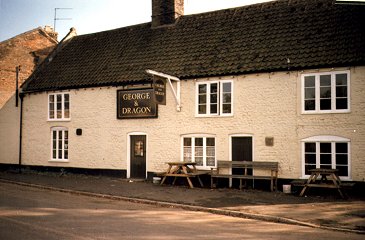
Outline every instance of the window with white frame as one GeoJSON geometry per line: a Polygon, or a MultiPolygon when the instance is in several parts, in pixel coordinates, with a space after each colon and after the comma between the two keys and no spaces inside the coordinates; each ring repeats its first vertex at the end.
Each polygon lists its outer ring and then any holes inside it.
{"type": "Polygon", "coordinates": [[[233,82],[230,80],[221,80],[223,81],[202,82],[198,82],[196,86],[196,99],[197,97],[196,112],[197,116],[231,116],[233,113],[233,82]]]}
{"type": "Polygon", "coordinates": [[[334,72],[305,74],[302,75],[302,109],[303,113],[314,113],[349,112],[350,108],[350,77],[349,71],[338,71],[334,72]]]}
{"type": "Polygon", "coordinates": [[[309,176],[310,174],[309,170],[317,168],[332,169],[338,169],[339,176],[346,179],[350,179],[350,143],[349,139],[333,136],[317,136],[302,140],[303,164],[304,165],[303,172],[303,176],[309,176]]]}
{"type": "Polygon", "coordinates": [[[48,97],[48,119],[51,120],[69,120],[70,118],[70,97],[69,93],[55,93],[53,94],[49,94],[48,97]]]}
{"type": "Polygon", "coordinates": [[[69,137],[68,133],[68,129],[63,127],[55,127],[51,129],[51,135],[52,135],[51,139],[52,143],[51,144],[52,148],[51,155],[52,155],[51,160],[60,161],[68,161],[68,155],[69,157],[68,151],[69,137]]]}
{"type": "Polygon", "coordinates": [[[197,136],[183,136],[183,162],[196,162],[198,167],[199,166],[204,168],[208,168],[216,166],[216,159],[215,155],[216,151],[215,147],[216,145],[215,141],[215,137],[197,136]]]}

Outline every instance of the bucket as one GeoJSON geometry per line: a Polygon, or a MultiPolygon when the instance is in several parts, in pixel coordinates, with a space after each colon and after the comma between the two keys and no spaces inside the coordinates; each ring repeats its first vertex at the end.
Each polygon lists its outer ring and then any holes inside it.
{"type": "Polygon", "coordinates": [[[291,192],[291,185],[283,185],[283,193],[290,194],[291,192]]]}
{"type": "Polygon", "coordinates": [[[161,178],[159,177],[153,177],[153,183],[156,184],[160,184],[161,178]]]}

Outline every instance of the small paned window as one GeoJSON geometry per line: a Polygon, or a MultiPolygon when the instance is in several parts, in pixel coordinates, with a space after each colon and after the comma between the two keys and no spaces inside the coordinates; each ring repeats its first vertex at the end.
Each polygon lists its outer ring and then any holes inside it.
{"type": "Polygon", "coordinates": [[[195,137],[183,137],[183,162],[196,162],[197,166],[204,167],[214,167],[216,164],[216,150],[215,146],[216,146],[214,137],[195,137]]]}
{"type": "Polygon", "coordinates": [[[310,175],[309,170],[317,168],[330,169],[338,169],[340,177],[350,178],[350,154],[349,150],[350,146],[350,142],[345,139],[331,139],[331,137],[314,139],[315,137],[311,139],[304,140],[303,144],[304,158],[304,176],[310,175]]]}
{"type": "Polygon", "coordinates": [[[69,93],[58,93],[54,94],[49,94],[48,97],[48,110],[49,108],[48,115],[48,119],[51,120],[69,120],[70,118],[70,98],[69,93]]]}
{"type": "Polygon", "coordinates": [[[68,148],[69,140],[68,131],[66,128],[62,128],[56,127],[57,128],[52,128],[52,160],[67,161],[68,161],[68,148]]]}
{"type": "Polygon", "coordinates": [[[220,81],[216,82],[207,82],[197,83],[197,103],[196,108],[197,116],[218,116],[231,115],[233,114],[232,99],[232,93],[233,95],[232,86],[232,81],[220,81]]]}
{"type": "Polygon", "coordinates": [[[303,113],[314,113],[349,112],[350,108],[349,109],[350,104],[349,103],[350,99],[349,94],[349,74],[348,70],[343,72],[320,73],[310,74],[306,74],[302,75],[302,92],[303,90],[302,99],[303,113]]]}

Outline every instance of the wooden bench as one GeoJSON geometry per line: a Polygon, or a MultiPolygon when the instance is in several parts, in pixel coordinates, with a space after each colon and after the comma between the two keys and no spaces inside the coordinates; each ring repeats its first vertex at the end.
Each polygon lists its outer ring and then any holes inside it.
{"type": "Polygon", "coordinates": [[[213,179],[216,178],[240,179],[240,190],[242,190],[242,180],[252,179],[253,180],[257,179],[262,180],[271,180],[271,191],[277,190],[278,166],[278,162],[258,161],[226,161],[219,160],[217,163],[217,168],[212,168],[210,173],[211,177],[211,188],[213,188],[213,179]],[[248,174],[248,169],[252,169],[253,171],[258,170],[263,170],[268,171],[268,175],[257,175],[254,171],[252,175],[248,174]],[[232,169],[242,169],[244,170],[243,174],[232,174],[232,169]],[[227,173],[222,173],[222,169],[226,169],[227,173]]]}

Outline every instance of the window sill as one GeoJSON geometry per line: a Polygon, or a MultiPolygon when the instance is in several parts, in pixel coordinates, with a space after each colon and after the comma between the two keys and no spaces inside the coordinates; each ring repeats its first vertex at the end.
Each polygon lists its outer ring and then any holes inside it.
{"type": "Polygon", "coordinates": [[[48,122],[70,122],[71,121],[70,117],[69,119],[47,119],[48,122]]]}
{"type": "Polygon", "coordinates": [[[302,111],[301,115],[313,115],[328,114],[342,114],[351,113],[351,111],[349,110],[344,110],[342,111],[302,111]]]}
{"type": "Polygon", "coordinates": [[[69,160],[50,160],[47,162],[56,163],[69,163],[69,160]]]}
{"type": "Polygon", "coordinates": [[[234,115],[232,114],[230,115],[195,115],[196,118],[222,118],[233,117],[234,115]]]}

